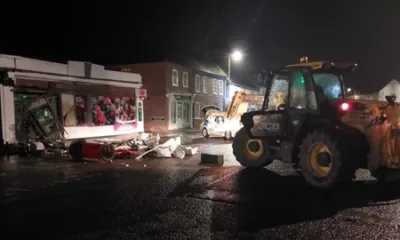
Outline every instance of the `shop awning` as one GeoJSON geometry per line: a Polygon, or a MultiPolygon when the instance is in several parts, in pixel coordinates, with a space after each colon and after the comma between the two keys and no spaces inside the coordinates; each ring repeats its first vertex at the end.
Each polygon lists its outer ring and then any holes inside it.
{"type": "Polygon", "coordinates": [[[54,93],[66,93],[88,95],[88,94],[95,95],[125,96],[130,97],[135,96],[135,89],[139,88],[143,85],[140,83],[114,82],[101,80],[77,78],[66,76],[60,76],[51,74],[47,74],[23,72],[15,72],[16,81],[15,88],[35,88],[51,90],[54,93]]]}
{"type": "Polygon", "coordinates": [[[16,79],[26,79],[39,81],[52,82],[75,83],[79,83],[93,85],[102,85],[119,87],[132,88],[138,88],[142,87],[142,83],[138,82],[118,81],[113,81],[105,79],[86,78],[69,76],[53,74],[43,73],[24,72],[20,71],[16,71],[14,74],[16,79]]]}

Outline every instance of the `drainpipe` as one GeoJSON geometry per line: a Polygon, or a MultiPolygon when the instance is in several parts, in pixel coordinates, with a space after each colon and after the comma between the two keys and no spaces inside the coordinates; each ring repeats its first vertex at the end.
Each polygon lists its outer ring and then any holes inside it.
{"type": "Polygon", "coordinates": [[[190,110],[192,118],[191,116],[191,127],[192,129],[194,125],[193,121],[194,123],[194,111],[193,113],[194,106],[194,102],[196,95],[196,94],[195,92],[192,96],[191,101],[191,110],[190,110]]]}

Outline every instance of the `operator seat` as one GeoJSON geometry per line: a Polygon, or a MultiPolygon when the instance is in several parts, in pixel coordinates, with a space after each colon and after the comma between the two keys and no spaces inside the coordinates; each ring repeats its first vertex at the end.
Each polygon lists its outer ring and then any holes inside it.
{"type": "Polygon", "coordinates": [[[325,94],[322,87],[316,84],[314,87],[316,98],[319,105],[319,107],[321,115],[329,119],[331,119],[335,117],[335,112],[336,114],[335,107],[328,97],[325,94]]]}
{"type": "Polygon", "coordinates": [[[279,107],[279,106],[287,104],[286,103],[286,98],[284,94],[285,93],[279,92],[277,92],[277,93],[273,102],[274,102],[274,106],[277,111],[279,107]]]}
{"type": "Polygon", "coordinates": [[[315,88],[315,93],[317,101],[320,105],[327,102],[328,100],[329,102],[329,98],[325,95],[322,87],[316,84],[315,83],[314,90],[315,88]]]}

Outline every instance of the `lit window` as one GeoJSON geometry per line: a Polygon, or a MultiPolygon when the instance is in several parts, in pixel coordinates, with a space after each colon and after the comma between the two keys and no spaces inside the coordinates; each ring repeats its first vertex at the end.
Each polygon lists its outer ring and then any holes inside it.
{"type": "Polygon", "coordinates": [[[223,95],[223,91],[224,87],[223,86],[223,80],[219,80],[218,83],[218,89],[219,95],[223,96],[221,95],[223,95]]]}
{"type": "Polygon", "coordinates": [[[207,77],[203,77],[203,93],[207,93],[207,77]]]}
{"type": "Polygon", "coordinates": [[[213,94],[218,94],[218,84],[216,79],[213,79],[213,94]]]}
{"type": "Polygon", "coordinates": [[[172,71],[172,86],[179,86],[179,81],[178,70],[174,69],[172,71]]]}
{"type": "Polygon", "coordinates": [[[188,88],[189,87],[189,83],[188,74],[187,72],[183,72],[183,77],[182,84],[184,88],[188,88]]]}
{"type": "Polygon", "coordinates": [[[195,77],[195,90],[196,92],[200,92],[201,87],[200,86],[200,77],[201,76],[197,75],[195,77]]]}

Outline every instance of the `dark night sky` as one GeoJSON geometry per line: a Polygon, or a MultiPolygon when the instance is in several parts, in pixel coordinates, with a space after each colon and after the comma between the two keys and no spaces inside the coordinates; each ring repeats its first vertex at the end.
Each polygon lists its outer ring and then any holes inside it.
{"type": "Polygon", "coordinates": [[[347,79],[347,84],[361,91],[375,91],[393,78],[400,78],[400,4],[398,0],[377,1],[377,0],[320,1],[306,0],[299,1],[291,0],[229,0],[200,0],[156,1],[147,0],[141,3],[137,1],[111,1],[90,3],[54,2],[40,4],[36,2],[21,8],[21,3],[17,6],[2,6],[2,31],[0,43],[0,52],[60,61],[70,59],[91,61],[97,63],[124,63],[149,59],[153,53],[167,48],[179,51],[195,50],[208,53],[222,63],[226,63],[224,57],[232,48],[239,47],[247,53],[245,64],[232,66],[235,71],[256,72],[261,69],[268,69],[297,61],[300,56],[308,55],[311,60],[356,61],[360,66],[359,71],[347,79]]]}

